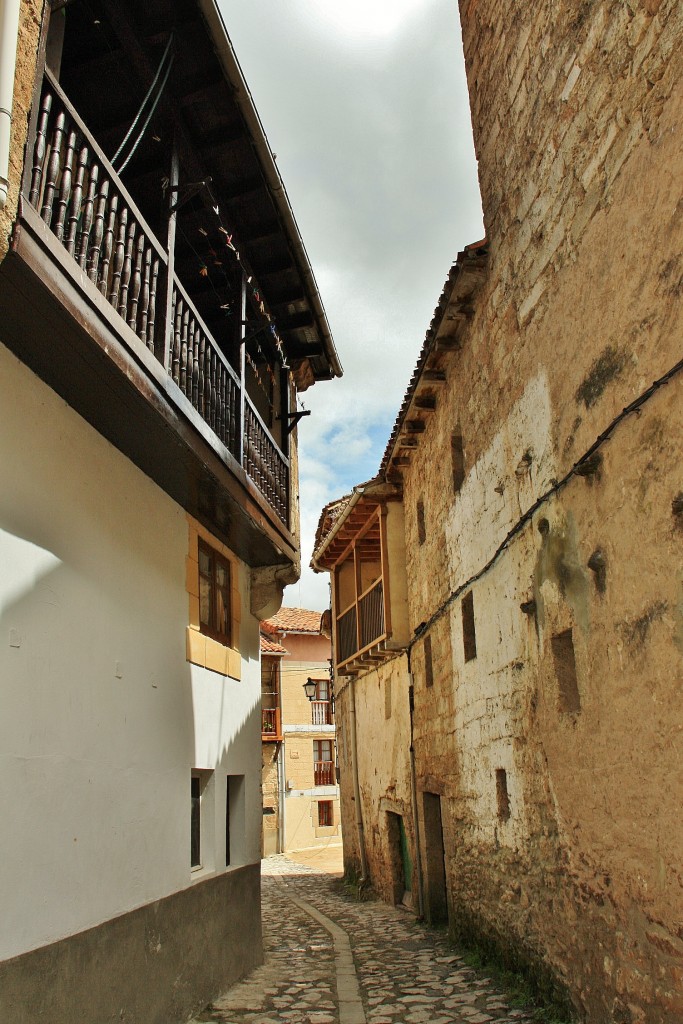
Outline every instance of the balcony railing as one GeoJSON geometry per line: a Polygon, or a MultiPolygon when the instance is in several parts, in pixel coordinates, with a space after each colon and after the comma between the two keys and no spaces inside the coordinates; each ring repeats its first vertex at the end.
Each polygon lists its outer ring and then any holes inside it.
{"type": "Polygon", "coordinates": [[[343,666],[362,655],[387,637],[385,621],[384,590],[381,577],[358,597],[357,601],[343,612],[337,619],[337,666],[343,666]]]}
{"type": "Polygon", "coordinates": [[[314,764],[314,784],[317,786],[329,786],[335,784],[334,761],[316,761],[314,764]]]}
{"type": "Polygon", "coordinates": [[[239,379],[214,339],[175,273],[171,282],[170,323],[159,315],[168,293],[168,257],[102,150],[49,71],[45,72],[29,183],[24,197],[84,273],[83,288],[94,287],[157,359],[192,406],[250,477],[283,523],[288,524],[289,492],[289,464],[246,394],[242,397],[239,379]]]}
{"type": "Polygon", "coordinates": [[[330,701],[311,701],[312,720],[312,724],[320,726],[328,726],[333,724],[332,706],[330,701]]]}
{"type": "Polygon", "coordinates": [[[267,741],[282,739],[281,720],[280,708],[268,709],[262,708],[262,740],[267,741]]]}

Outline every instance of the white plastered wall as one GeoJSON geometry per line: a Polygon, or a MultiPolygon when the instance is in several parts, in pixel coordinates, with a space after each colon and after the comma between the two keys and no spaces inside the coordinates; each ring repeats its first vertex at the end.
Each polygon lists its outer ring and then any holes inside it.
{"type": "Polygon", "coordinates": [[[239,682],[187,663],[188,596],[184,582],[189,530],[185,512],[0,345],[0,804],[3,816],[0,844],[1,960],[41,946],[183,889],[211,871],[191,875],[189,849],[190,769],[214,769],[212,817],[215,839],[212,868],[225,871],[225,776],[246,775],[245,830],[231,867],[259,860],[260,695],[258,623],[248,615],[248,573],[240,566],[242,678],[239,682]]]}

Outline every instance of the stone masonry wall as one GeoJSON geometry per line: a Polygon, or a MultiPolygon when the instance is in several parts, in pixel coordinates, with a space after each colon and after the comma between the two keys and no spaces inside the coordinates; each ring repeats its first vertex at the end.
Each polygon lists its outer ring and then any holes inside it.
{"type": "Polygon", "coordinates": [[[24,159],[24,151],[28,128],[28,121],[33,95],[43,0],[22,0],[20,16],[17,51],[10,148],[9,191],[6,206],[0,213],[0,261],[7,254],[11,229],[16,216],[24,159]]]}
{"type": "Polygon", "coordinates": [[[683,7],[666,2],[504,4],[498,0],[463,0],[460,6],[490,255],[487,278],[473,299],[474,317],[461,331],[459,350],[441,356],[447,378],[404,480],[411,630],[428,620],[455,590],[474,579],[426,632],[431,644],[431,680],[426,670],[424,635],[413,646],[418,790],[441,793],[451,928],[483,935],[563,982],[581,1020],[622,1024],[674,1024],[683,1018],[683,835],[680,825],[683,718],[678,691],[683,670],[683,507],[680,444],[683,428],[682,374],[646,396],[646,391],[681,359],[683,275],[683,47],[683,7]],[[464,442],[465,480],[454,489],[450,442],[460,432],[464,442]],[[610,425],[611,433],[582,471],[549,495],[610,425]],[[502,542],[541,495],[548,495],[504,547],[502,542]],[[419,544],[416,509],[424,501],[426,538],[419,544]],[[615,424],[622,410],[641,395],[642,408],[615,424]]]}
{"type": "Polygon", "coordinates": [[[378,893],[389,902],[399,901],[397,852],[387,829],[387,813],[402,815],[409,845],[414,851],[414,833],[411,803],[409,750],[410,742],[407,659],[402,655],[364,674],[359,674],[352,684],[346,680],[337,702],[338,743],[341,783],[341,809],[344,832],[344,857],[346,872],[361,873],[351,761],[350,742],[351,719],[349,715],[350,685],[355,687],[359,779],[369,880],[378,893]]]}

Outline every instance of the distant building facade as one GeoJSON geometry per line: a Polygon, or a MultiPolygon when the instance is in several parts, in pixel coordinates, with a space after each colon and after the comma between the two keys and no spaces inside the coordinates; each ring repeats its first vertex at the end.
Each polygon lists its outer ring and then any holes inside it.
{"type": "Polygon", "coordinates": [[[678,4],[547,3],[515,8],[495,0],[462,0],[461,15],[487,239],[464,250],[450,271],[377,477],[323,511],[312,564],[332,576],[337,711],[346,867],[365,874],[384,895],[397,901],[408,885],[428,920],[448,922],[452,934],[489,941],[566,992],[580,1020],[626,1024],[677,1024],[683,1017],[683,892],[677,870],[683,856],[680,822],[683,646],[683,499],[681,469],[683,426],[683,224],[680,183],[683,178],[683,8],[678,4]],[[391,544],[388,525],[403,518],[402,539],[391,544]],[[406,592],[407,629],[394,603],[406,592]]]}
{"type": "Polygon", "coordinates": [[[330,675],[331,642],[320,613],[298,608],[283,608],[275,616],[261,623],[262,721],[263,855],[341,843],[341,826],[336,766],[335,698],[330,675]],[[307,697],[304,686],[311,683],[312,701],[307,697]]]}

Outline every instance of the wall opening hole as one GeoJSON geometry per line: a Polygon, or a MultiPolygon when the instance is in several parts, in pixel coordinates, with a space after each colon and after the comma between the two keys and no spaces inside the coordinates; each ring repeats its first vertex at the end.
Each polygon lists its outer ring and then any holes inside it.
{"type": "Polygon", "coordinates": [[[499,821],[507,821],[510,817],[510,806],[507,779],[507,774],[505,769],[496,769],[495,775],[496,781],[497,812],[499,821]]]}
{"type": "Polygon", "coordinates": [[[463,636],[464,655],[466,663],[476,658],[477,654],[473,592],[471,591],[465,595],[462,601],[462,614],[463,636]]]}
{"type": "Polygon", "coordinates": [[[457,432],[452,435],[451,442],[453,488],[455,495],[459,492],[464,482],[465,476],[465,468],[463,439],[461,433],[457,432]]]}
{"type": "Polygon", "coordinates": [[[417,522],[418,538],[420,545],[424,544],[426,537],[424,502],[420,499],[417,503],[417,522]]]}
{"type": "Polygon", "coordinates": [[[581,704],[578,686],[572,630],[568,629],[559,634],[552,637],[551,642],[556,676],[558,681],[560,711],[577,714],[581,709],[581,704]]]}
{"type": "Polygon", "coordinates": [[[426,637],[424,641],[424,661],[425,683],[426,687],[432,687],[434,682],[433,673],[432,645],[430,637],[426,637]]]}

